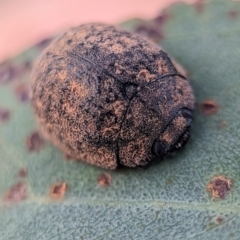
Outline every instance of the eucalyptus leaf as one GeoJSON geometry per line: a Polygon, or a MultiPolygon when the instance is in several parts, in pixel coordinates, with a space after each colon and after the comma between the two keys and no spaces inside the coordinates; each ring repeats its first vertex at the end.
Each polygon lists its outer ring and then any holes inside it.
{"type": "Polygon", "coordinates": [[[0,176],[0,239],[117,239],[239,239],[240,233],[240,101],[240,89],[239,67],[240,57],[240,3],[223,0],[216,0],[196,5],[176,4],[165,10],[162,22],[155,19],[149,22],[138,20],[125,22],[122,26],[132,31],[144,24],[147,35],[159,30],[159,38],[153,37],[165,50],[187,70],[190,82],[194,90],[197,102],[194,121],[191,132],[191,139],[184,149],[162,161],[156,162],[146,169],[129,169],[125,168],[114,171],[108,171],[80,162],[68,161],[61,152],[46,141],[42,142],[37,134],[38,128],[28,98],[27,91],[32,63],[42,49],[42,45],[35,46],[16,58],[0,65],[0,176]],[[68,187],[63,198],[56,199],[51,198],[51,185],[64,181],[68,187]],[[99,184],[99,176],[103,173],[110,174],[109,185],[104,187],[99,184]],[[204,105],[210,99],[215,105],[204,105]],[[205,114],[213,108],[215,109],[210,116],[205,114]],[[147,31],[151,27],[154,31],[147,31]]]}

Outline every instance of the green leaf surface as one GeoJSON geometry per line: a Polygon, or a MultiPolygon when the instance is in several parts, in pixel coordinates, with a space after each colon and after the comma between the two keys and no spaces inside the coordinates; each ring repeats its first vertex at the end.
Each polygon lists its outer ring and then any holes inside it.
{"type": "Polygon", "coordinates": [[[122,25],[134,32],[141,25],[145,25],[145,33],[157,40],[161,37],[160,45],[188,71],[190,81],[195,93],[197,103],[190,141],[184,149],[173,156],[153,165],[146,169],[121,169],[114,171],[108,171],[80,162],[67,161],[60,152],[49,143],[32,139],[32,146],[27,139],[38,129],[26,93],[32,62],[41,51],[40,45],[30,49],[17,58],[0,65],[0,196],[0,239],[114,239],[239,239],[240,233],[240,100],[240,78],[239,73],[240,51],[240,3],[223,0],[214,0],[201,5],[177,4],[164,11],[164,20],[155,20],[145,23],[140,20],[128,21],[122,25]],[[219,186],[226,193],[218,199],[206,190],[208,185],[215,176],[224,176],[232,182],[228,189],[221,181],[219,186]],[[51,186],[57,182],[66,182],[68,186],[65,196],[58,200],[53,200],[49,193],[51,186]],[[198,109],[206,99],[213,99],[219,107],[216,113],[208,116],[198,109]],[[101,173],[108,173],[111,177],[111,184],[107,187],[99,186],[97,179],[101,173]],[[19,181],[26,189],[21,196],[17,187],[13,188],[19,181]],[[13,196],[9,197],[9,191],[17,191],[17,202],[12,202],[13,196]],[[19,173],[21,169],[27,169],[27,174],[19,173]]]}

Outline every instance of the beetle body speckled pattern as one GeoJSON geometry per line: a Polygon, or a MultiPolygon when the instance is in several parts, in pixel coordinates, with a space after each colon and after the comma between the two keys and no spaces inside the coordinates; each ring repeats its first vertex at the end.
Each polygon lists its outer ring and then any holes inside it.
{"type": "Polygon", "coordinates": [[[73,28],[57,39],[47,48],[35,64],[31,79],[32,104],[42,131],[53,143],[65,153],[73,157],[104,168],[113,169],[121,165],[130,167],[143,166],[147,165],[154,156],[161,156],[183,146],[187,141],[191,124],[194,105],[194,97],[192,89],[185,77],[180,74],[166,53],[155,44],[139,36],[109,25],[92,23],[73,28]]]}

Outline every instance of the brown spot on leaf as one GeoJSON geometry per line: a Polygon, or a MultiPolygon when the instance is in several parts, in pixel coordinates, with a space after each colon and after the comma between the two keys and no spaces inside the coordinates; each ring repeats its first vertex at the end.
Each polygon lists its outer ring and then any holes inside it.
{"type": "Polygon", "coordinates": [[[17,97],[20,102],[28,102],[30,98],[29,96],[29,92],[27,86],[23,84],[18,85],[15,89],[15,93],[17,97]]]}
{"type": "Polygon", "coordinates": [[[161,14],[152,20],[155,22],[156,26],[160,27],[161,26],[169,19],[169,14],[165,13],[161,13],[161,14]]]}
{"type": "Polygon", "coordinates": [[[234,19],[236,19],[238,17],[239,13],[239,11],[237,10],[230,10],[228,13],[229,18],[234,19]]]}
{"type": "Polygon", "coordinates": [[[7,109],[1,108],[0,106],[0,122],[7,122],[10,118],[10,111],[7,109]]]}
{"type": "Polygon", "coordinates": [[[152,23],[147,22],[143,22],[138,25],[135,29],[135,32],[143,36],[151,39],[152,41],[157,42],[158,42],[163,39],[164,36],[163,31],[163,27],[164,23],[168,20],[169,16],[167,13],[161,13],[160,15],[153,19],[152,23]]]}
{"type": "Polygon", "coordinates": [[[63,153],[63,157],[66,161],[71,162],[75,162],[76,160],[74,157],[66,153],[63,153]]]}
{"type": "Polygon", "coordinates": [[[111,183],[111,177],[110,175],[106,173],[103,173],[99,175],[97,181],[100,186],[104,187],[108,187],[111,183]]]}
{"type": "Polygon", "coordinates": [[[26,62],[20,65],[14,65],[9,62],[2,62],[4,63],[0,64],[0,84],[5,84],[17,79],[21,78],[21,76],[25,74],[27,72],[29,72],[30,66],[30,62],[26,62]]]}
{"type": "Polygon", "coordinates": [[[154,25],[146,24],[147,23],[142,23],[136,27],[135,32],[145,37],[149,38],[154,42],[158,42],[163,38],[163,34],[161,28],[154,25]]]}
{"type": "Polygon", "coordinates": [[[198,14],[201,14],[204,10],[204,0],[196,0],[195,5],[195,9],[198,14]]]}
{"type": "Polygon", "coordinates": [[[206,100],[200,104],[200,110],[203,114],[207,115],[211,115],[216,113],[217,112],[219,107],[217,103],[213,100],[209,99],[211,100],[206,100]]]}
{"type": "Polygon", "coordinates": [[[11,202],[17,202],[25,200],[27,197],[27,188],[26,184],[22,182],[18,182],[18,183],[14,185],[5,193],[4,197],[4,201],[11,202]]]}
{"type": "Polygon", "coordinates": [[[68,154],[64,153],[63,155],[66,160],[71,160],[73,158],[68,154]]]}
{"type": "Polygon", "coordinates": [[[27,147],[30,152],[35,152],[39,151],[42,146],[44,142],[43,139],[38,132],[34,132],[29,136],[27,137],[26,142],[27,147]]]}
{"type": "Polygon", "coordinates": [[[213,178],[209,184],[208,182],[207,189],[210,193],[212,197],[217,198],[224,199],[229,192],[231,188],[232,182],[231,184],[231,180],[225,177],[220,175],[213,178]]]}
{"type": "Polygon", "coordinates": [[[222,223],[224,219],[222,219],[224,218],[220,216],[216,218],[217,223],[220,224],[222,223]]]}
{"type": "Polygon", "coordinates": [[[16,72],[17,72],[15,67],[11,66],[9,63],[5,62],[1,64],[0,65],[0,84],[4,84],[9,82],[14,79],[15,75],[16,77],[16,72]]]}
{"type": "Polygon", "coordinates": [[[18,172],[18,176],[21,178],[25,178],[27,175],[27,169],[25,168],[20,168],[18,172]]]}
{"type": "Polygon", "coordinates": [[[44,39],[36,45],[38,46],[38,47],[42,49],[46,48],[51,42],[52,40],[52,38],[48,38],[44,39]]]}
{"type": "Polygon", "coordinates": [[[55,183],[51,186],[50,193],[51,198],[53,198],[57,199],[61,198],[65,195],[67,188],[68,188],[67,183],[63,182],[57,182],[59,183],[55,183]]]}

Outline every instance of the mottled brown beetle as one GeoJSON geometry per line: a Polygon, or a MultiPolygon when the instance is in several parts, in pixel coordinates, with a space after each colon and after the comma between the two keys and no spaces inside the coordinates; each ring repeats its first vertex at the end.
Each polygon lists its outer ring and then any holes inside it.
{"type": "Polygon", "coordinates": [[[87,24],[71,29],[51,44],[44,52],[36,64],[33,70],[31,86],[32,92],[32,103],[43,133],[58,147],[65,153],[73,157],[104,168],[113,169],[121,165],[129,167],[144,166],[148,164],[154,156],[161,156],[183,146],[189,138],[189,130],[192,120],[192,112],[194,105],[194,98],[192,90],[186,78],[180,74],[165,52],[160,49],[157,45],[139,36],[109,25],[99,24],[87,24]]]}

